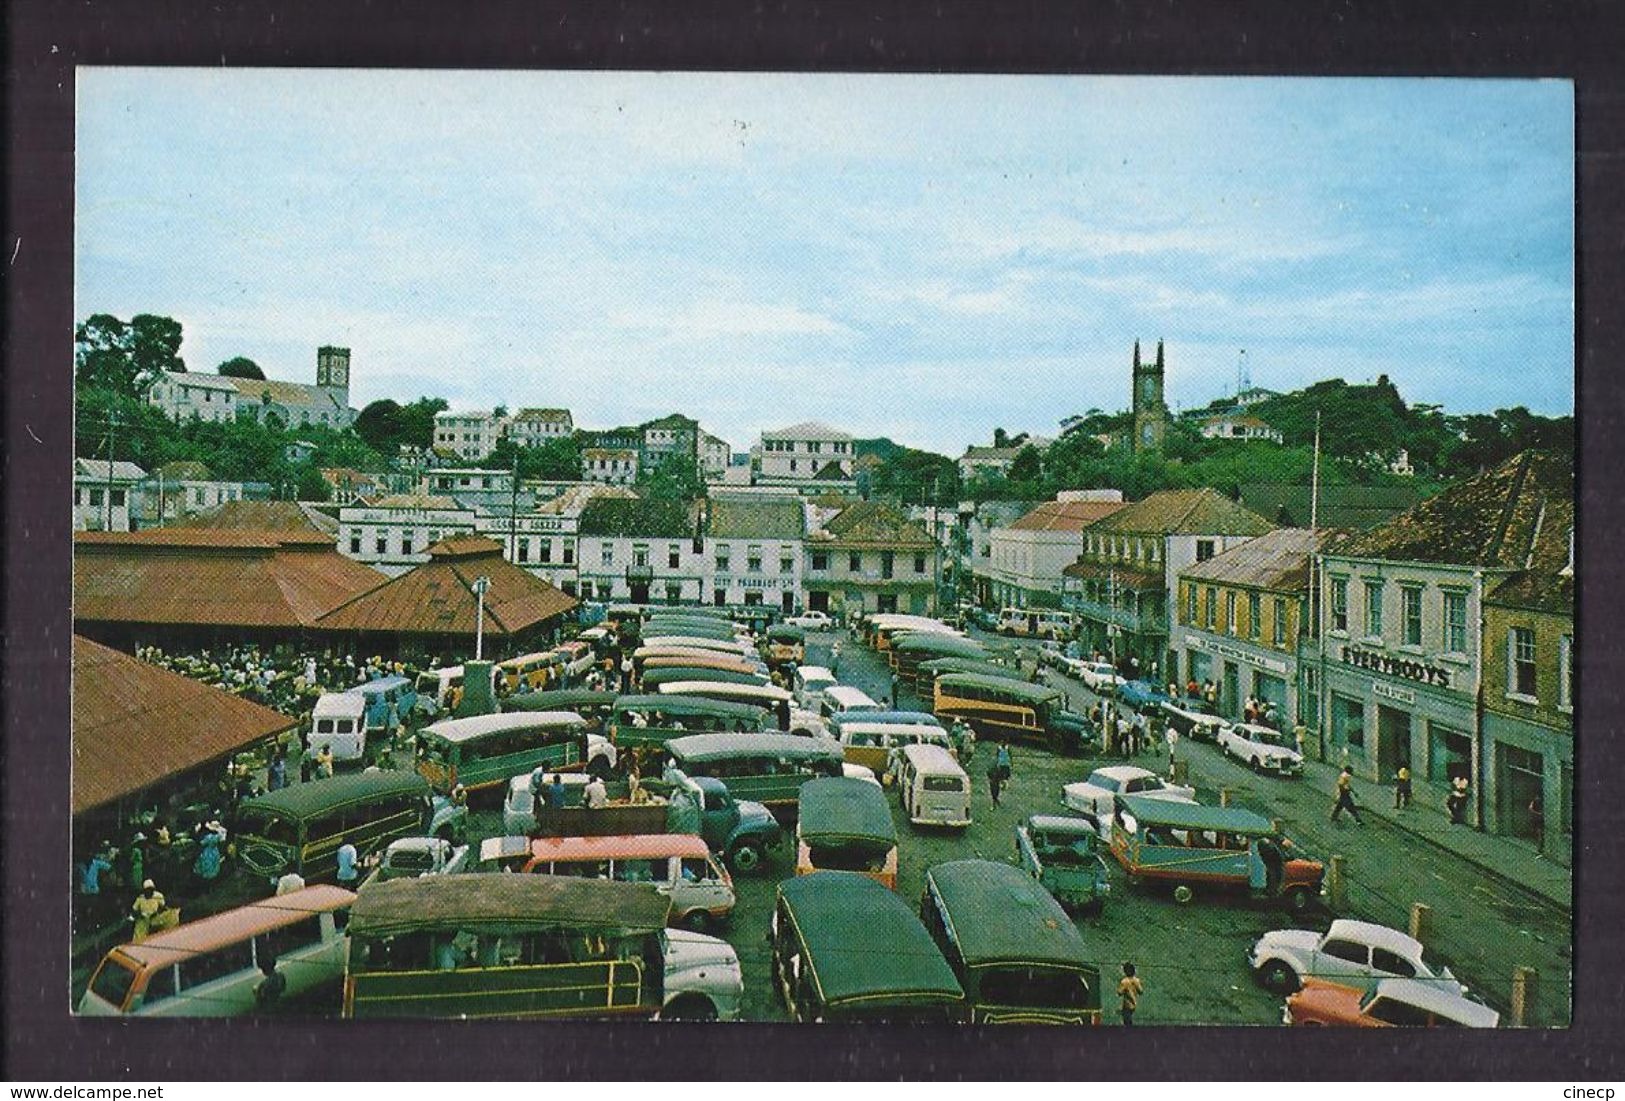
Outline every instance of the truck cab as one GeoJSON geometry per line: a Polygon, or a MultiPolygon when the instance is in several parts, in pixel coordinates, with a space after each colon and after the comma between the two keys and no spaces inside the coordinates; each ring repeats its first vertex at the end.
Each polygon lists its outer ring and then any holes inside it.
{"type": "Polygon", "coordinates": [[[711,777],[689,777],[674,769],[667,774],[677,790],[688,794],[699,816],[698,832],[714,852],[722,854],[731,871],[741,874],[749,874],[760,869],[769,852],[777,848],[783,839],[783,828],[763,804],[746,800],[735,800],[722,780],[711,777]]]}

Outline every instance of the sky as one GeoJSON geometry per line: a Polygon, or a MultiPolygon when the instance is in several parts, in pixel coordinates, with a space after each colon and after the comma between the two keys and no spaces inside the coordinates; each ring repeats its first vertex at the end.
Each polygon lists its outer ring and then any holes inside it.
{"type": "Polygon", "coordinates": [[[456,409],[565,405],[580,427],[608,427],[684,411],[743,452],[763,430],[809,420],[955,455],[1002,428],[1052,436],[1068,414],[1128,408],[1132,344],[1166,341],[1166,399],[1177,410],[1234,393],[1242,366],[1253,384],[1283,391],[1334,376],[1361,383],[1388,373],[1406,398],[1463,413],[1521,404],[1544,414],[1572,413],[1574,399],[1573,86],[1566,81],[886,75],[785,75],[80,68],[77,89],[76,315],[158,313],[182,321],[187,367],[203,371],[243,354],[277,378],[313,382],[317,345],[352,348],[352,404],[441,395],[456,409]]]}

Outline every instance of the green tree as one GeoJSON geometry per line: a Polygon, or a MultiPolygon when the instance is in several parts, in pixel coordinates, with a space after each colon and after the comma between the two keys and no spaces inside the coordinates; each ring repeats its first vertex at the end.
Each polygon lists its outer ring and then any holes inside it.
{"type": "Polygon", "coordinates": [[[692,460],[677,456],[671,456],[649,469],[639,471],[637,489],[640,495],[648,499],[688,501],[704,496],[704,485],[696,465],[692,460]]]}
{"type": "Polygon", "coordinates": [[[131,392],[134,388],[134,374],[130,360],[131,335],[128,327],[121,319],[109,314],[94,314],[78,325],[75,331],[75,357],[76,381],[79,387],[131,392]]]}
{"type": "Polygon", "coordinates": [[[353,426],[355,433],[371,447],[382,455],[389,456],[394,454],[407,435],[405,412],[397,402],[386,398],[370,403],[359,412],[353,426]]]}
{"type": "Polygon", "coordinates": [[[331,499],[331,487],[322,476],[319,468],[313,463],[305,463],[296,468],[294,483],[297,500],[322,502],[331,499]]]}
{"type": "Polygon", "coordinates": [[[221,363],[216,370],[219,375],[240,378],[262,380],[266,379],[264,372],[253,360],[240,356],[236,356],[221,363]]]}
{"type": "Polygon", "coordinates": [[[448,410],[449,404],[442,398],[421,397],[401,408],[401,435],[397,443],[427,449],[433,444],[435,414],[448,410]]]}
{"type": "Polygon", "coordinates": [[[1025,445],[1018,452],[1009,469],[1009,476],[1012,481],[1037,482],[1042,476],[1041,458],[1037,449],[1030,445],[1025,445]]]}
{"type": "Polygon", "coordinates": [[[131,319],[129,328],[131,336],[130,355],[138,388],[142,393],[165,371],[184,372],[186,368],[179,351],[183,338],[182,325],[172,318],[149,314],[138,314],[131,319]]]}

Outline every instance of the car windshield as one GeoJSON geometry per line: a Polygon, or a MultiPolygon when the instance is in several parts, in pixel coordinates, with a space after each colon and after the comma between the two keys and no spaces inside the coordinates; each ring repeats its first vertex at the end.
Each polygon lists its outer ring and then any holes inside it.
{"type": "Polygon", "coordinates": [[[1260,744],[1281,747],[1289,746],[1289,740],[1282,732],[1260,727],[1249,731],[1252,740],[1260,744]]]}

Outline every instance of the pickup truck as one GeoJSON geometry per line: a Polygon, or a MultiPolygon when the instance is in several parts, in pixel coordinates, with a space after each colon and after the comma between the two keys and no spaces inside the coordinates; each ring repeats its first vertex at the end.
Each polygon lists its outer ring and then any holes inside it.
{"type": "Polygon", "coordinates": [[[377,867],[367,882],[441,875],[449,875],[468,871],[472,852],[470,845],[455,845],[441,837],[405,837],[391,842],[382,854],[377,867]]]}
{"type": "MultiPolygon", "coordinates": [[[[768,853],[783,843],[783,829],[761,803],[733,799],[723,781],[708,777],[689,777],[674,769],[663,779],[642,781],[651,803],[628,803],[629,787],[624,781],[605,784],[610,804],[594,811],[583,806],[582,794],[587,778],[567,773],[560,777],[566,788],[566,807],[556,814],[546,830],[550,836],[600,836],[675,832],[698,834],[736,873],[749,874],[762,866],[768,853]]],[[[529,774],[511,780],[504,809],[504,830],[511,835],[539,836],[529,774]]]]}

